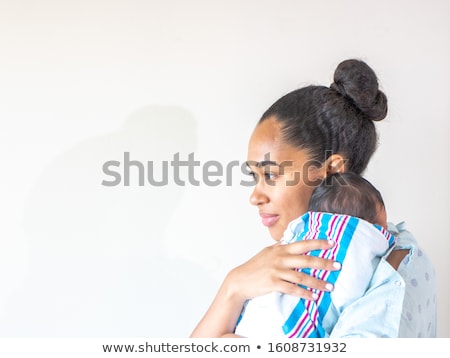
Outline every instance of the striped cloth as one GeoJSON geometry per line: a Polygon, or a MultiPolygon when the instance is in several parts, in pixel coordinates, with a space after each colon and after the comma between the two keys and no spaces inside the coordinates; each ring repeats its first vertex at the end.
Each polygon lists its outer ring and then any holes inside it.
{"type": "Polygon", "coordinates": [[[249,300],[246,304],[236,327],[235,333],[245,337],[263,337],[316,338],[327,337],[331,331],[343,309],[365,293],[374,271],[378,264],[381,257],[395,241],[395,237],[382,227],[352,216],[315,212],[307,212],[301,217],[291,222],[285,232],[281,242],[285,244],[300,240],[321,239],[332,240],[336,243],[332,249],[311,251],[309,255],[335,260],[342,264],[342,269],[338,271],[328,271],[313,269],[302,269],[301,271],[333,284],[335,289],[331,292],[315,291],[319,296],[317,300],[313,301],[275,292],[249,300]]]}

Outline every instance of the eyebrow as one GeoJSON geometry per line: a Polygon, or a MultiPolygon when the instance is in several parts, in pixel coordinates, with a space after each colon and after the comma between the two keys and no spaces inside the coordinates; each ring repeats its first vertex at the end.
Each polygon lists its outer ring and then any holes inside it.
{"type": "Polygon", "coordinates": [[[249,167],[253,165],[254,166],[258,167],[273,166],[280,166],[274,161],[267,160],[265,161],[259,161],[261,162],[253,161],[247,161],[246,164],[249,167]]]}

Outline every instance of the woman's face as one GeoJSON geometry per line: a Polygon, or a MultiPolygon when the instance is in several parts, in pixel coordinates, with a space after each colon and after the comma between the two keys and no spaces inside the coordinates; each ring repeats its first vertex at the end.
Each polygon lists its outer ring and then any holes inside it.
{"type": "Polygon", "coordinates": [[[303,214],[307,211],[308,205],[313,189],[325,177],[326,173],[323,165],[319,162],[310,160],[306,150],[300,150],[284,142],[280,130],[280,124],[272,117],[265,120],[256,127],[250,139],[248,150],[248,157],[247,164],[255,178],[255,186],[250,198],[251,204],[257,206],[263,225],[267,226],[273,239],[280,240],[289,222],[303,214]]]}

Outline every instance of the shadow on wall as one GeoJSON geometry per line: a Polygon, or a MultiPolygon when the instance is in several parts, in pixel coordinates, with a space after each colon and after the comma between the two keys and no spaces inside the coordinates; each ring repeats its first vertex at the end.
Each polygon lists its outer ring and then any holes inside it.
{"type": "MultiPolygon", "coordinates": [[[[192,153],[196,146],[196,121],[190,113],[181,108],[149,106],[141,109],[129,117],[123,127],[117,132],[84,141],[64,153],[45,170],[29,196],[23,223],[26,240],[30,247],[28,271],[20,289],[12,296],[0,325],[1,336],[72,337],[104,336],[137,337],[188,337],[194,323],[202,316],[204,307],[197,307],[198,293],[201,287],[214,287],[213,283],[197,265],[188,261],[171,257],[165,247],[168,225],[171,215],[182,198],[185,187],[171,185],[156,187],[149,185],[139,186],[137,166],[130,169],[131,185],[103,186],[101,180],[111,180],[103,173],[102,164],[110,160],[124,161],[124,152],[129,152],[131,159],[143,162],[155,161],[155,178],[161,175],[161,161],[172,159],[174,153],[192,153]]],[[[186,240],[196,233],[186,233],[186,240]]]]}

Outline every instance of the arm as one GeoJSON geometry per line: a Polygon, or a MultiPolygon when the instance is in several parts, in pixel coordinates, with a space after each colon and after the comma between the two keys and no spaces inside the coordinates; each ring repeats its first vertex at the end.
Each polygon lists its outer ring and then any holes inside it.
{"type": "Polygon", "coordinates": [[[314,278],[302,272],[298,272],[294,268],[313,268],[333,271],[340,268],[333,266],[333,261],[311,256],[302,255],[313,250],[328,249],[334,245],[325,240],[307,240],[286,245],[277,244],[267,247],[248,261],[229,272],[222,284],[211,305],[192,333],[190,337],[220,337],[224,336],[231,337],[244,304],[246,300],[271,292],[276,291],[308,299],[314,299],[311,291],[297,286],[300,284],[304,286],[320,290],[327,291],[325,282],[314,278]]]}
{"type": "Polygon", "coordinates": [[[391,251],[391,253],[387,256],[386,261],[396,270],[397,270],[400,264],[406,256],[410,253],[410,249],[395,249],[391,251]]]}

